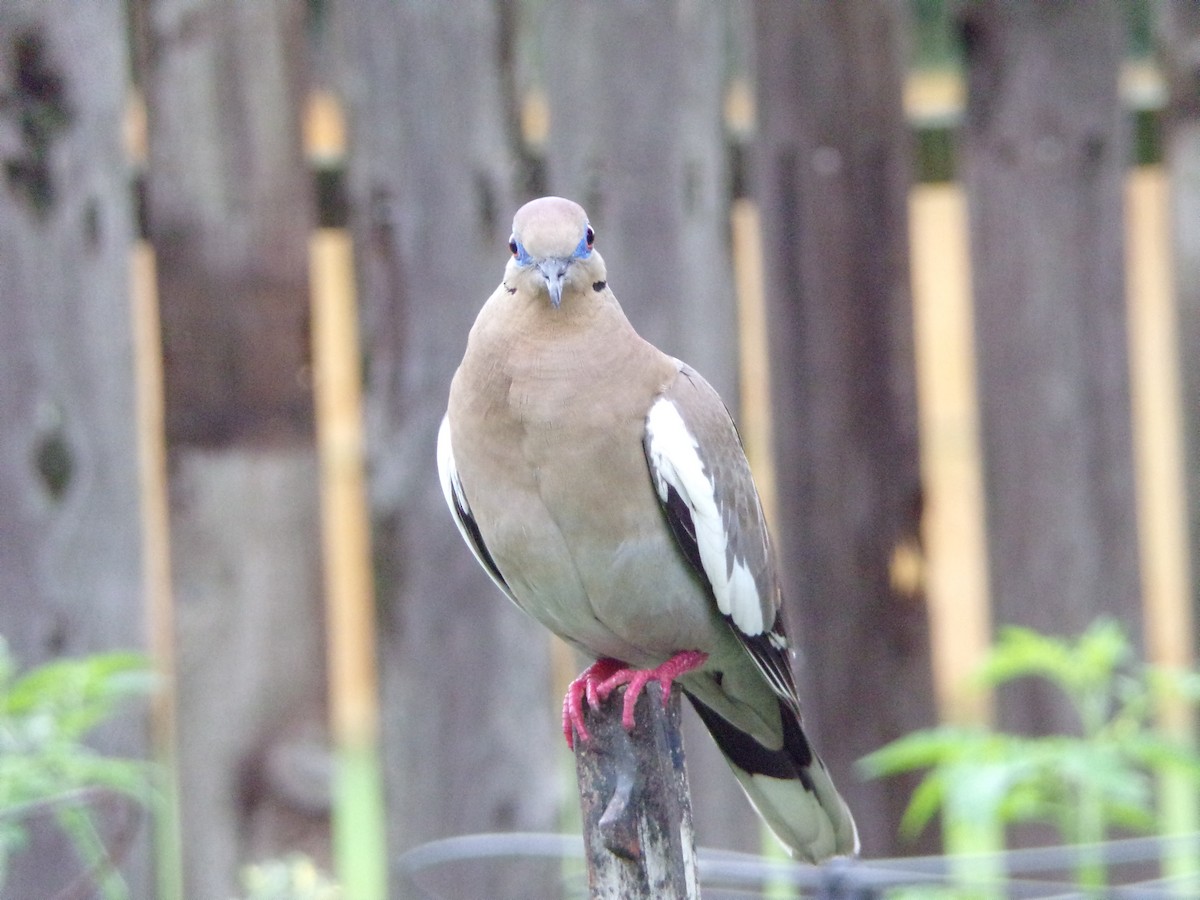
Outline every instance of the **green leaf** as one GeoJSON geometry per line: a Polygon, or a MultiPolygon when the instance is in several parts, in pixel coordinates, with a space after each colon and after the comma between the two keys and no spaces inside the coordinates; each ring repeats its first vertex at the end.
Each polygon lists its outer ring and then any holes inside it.
{"type": "Polygon", "coordinates": [[[1120,625],[1114,620],[1104,617],[1096,620],[1078,640],[1073,655],[1082,670],[1078,676],[1095,685],[1105,684],[1121,666],[1131,659],[1133,650],[1120,625]]]}
{"type": "MultiPolygon", "coordinates": [[[[150,805],[154,800],[155,767],[147,761],[105,756],[82,742],[95,727],[116,715],[124,703],[149,696],[155,684],[144,655],[126,652],[106,653],[80,659],[61,659],[39,666],[19,677],[6,644],[0,638],[0,887],[6,871],[8,859],[25,842],[27,822],[50,811],[83,860],[96,863],[105,852],[93,830],[89,809],[99,793],[113,792],[139,805],[150,805]]],[[[106,900],[123,900],[129,895],[119,876],[108,872],[97,886],[106,900]]]]}
{"type": "Polygon", "coordinates": [[[1154,698],[1160,701],[1167,700],[1185,701],[1194,704],[1200,704],[1200,672],[1168,667],[1146,666],[1146,681],[1150,692],[1154,698]]]}
{"type": "MultiPolygon", "coordinates": [[[[1080,717],[1084,734],[1030,737],[973,729],[945,727],[913,732],[860,759],[858,768],[870,778],[926,769],[900,824],[904,835],[918,834],[940,810],[949,845],[958,846],[980,834],[997,840],[1008,824],[1031,821],[1053,824],[1064,841],[1095,845],[1109,837],[1113,828],[1147,832],[1156,826],[1155,778],[1178,775],[1200,785],[1200,754],[1185,742],[1169,738],[1154,727],[1163,710],[1178,714],[1182,705],[1200,706],[1200,673],[1156,668],[1139,663],[1119,624],[1110,619],[1099,619],[1076,639],[1047,636],[1025,628],[1005,628],[977,674],[981,682],[995,686],[1023,677],[1045,678],[1067,695],[1080,717]]],[[[1103,885],[1105,876],[1103,863],[1090,860],[1080,864],[1077,876],[1083,884],[1103,885]]]]}
{"type": "Polygon", "coordinates": [[[126,652],[116,652],[80,659],[58,660],[36,668],[12,684],[0,707],[0,715],[16,718],[45,714],[51,714],[59,734],[80,739],[101,722],[114,714],[119,704],[131,699],[148,696],[153,689],[154,681],[145,656],[126,652]]]}
{"type": "Polygon", "coordinates": [[[1013,626],[1002,628],[997,643],[983,663],[977,676],[978,680],[989,686],[997,686],[1020,677],[1043,677],[1056,684],[1078,703],[1087,691],[1107,691],[1116,670],[1132,656],[1132,649],[1119,624],[1110,619],[1100,618],[1077,641],[1043,634],[1030,629],[1013,626]]]}
{"type": "Polygon", "coordinates": [[[1155,770],[1168,769],[1200,782],[1200,757],[1193,748],[1187,747],[1153,732],[1143,732],[1129,737],[1122,741],[1122,751],[1138,764],[1147,769],[1155,770]]]}
{"type": "Polygon", "coordinates": [[[942,764],[980,752],[974,749],[979,743],[989,739],[987,733],[979,730],[945,726],[939,728],[920,730],[895,740],[860,759],[856,765],[866,777],[874,778],[903,773],[942,764]]]}
{"type": "Polygon", "coordinates": [[[1072,662],[1070,649],[1065,642],[1057,638],[1043,635],[1033,630],[1014,626],[1007,626],[1001,629],[998,640],[980,667],[977,677],[983,684],[994,687],[1020,677],[1041,676],[1063,685],[1069,684],[1072,676],[1072,662]]]}
{"type": "Polygon", "coordinates": [[[942,806],[945,795],[945,779],[941,771],[935,771],[928,774],[915,788],[899,825],[901,835],[908,839],[915,839],[927,826],[929,822],[942,806]]]}

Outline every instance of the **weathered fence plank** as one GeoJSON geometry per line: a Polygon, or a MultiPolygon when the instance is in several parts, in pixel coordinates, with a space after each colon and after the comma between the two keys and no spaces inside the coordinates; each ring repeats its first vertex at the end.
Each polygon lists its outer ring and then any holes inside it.
{"type": "MultiPolygon", "coordinates": [[[[0,632],[23,667],[118,648],[144,648],[138,469],[128,264],[134,236],[129,169],[120,135],[126,88],[126,33],[121,4],[5,0],[0,6],[0,348],[0,632]]],[[[72,847],[52,840],[56,829],[36,829],[33,842],[5,871],[5,897],[54,897],[83,872],[72,847]]],[[[98,749],[126,756],[149,755],[147,723],[141,715],[126,717],[97,736],[98,749]]],[[[136,838],[120,862],[133,896],[151,896],[148,818],[134,819],[136,838]]],[[[101,840],[112,841],[127,808],[123,800],[111,805],[117,815],[100,817],[101,840]]],[[[90,892],[94,884],[85,878],[74,887],[90,892]]]]}
{"type": "MultiPolygon", "coordinates": [[[[1178,358],[1184,362],[1181,371],[1188,528],[1188,545],[1191,562],[1189,589],[1194,618],[1200,620],[1200,169],[1200,4],[1186,0],[1168,0],[1160,4],[1159,32],[1161,56],[1169,92],[1163,131],[1165,163],[1168,171],[1170,199],[1169,204],[1173,282],[1177,306],[1178,358]]],[[[1193,632],[1192,654],[1200,652],[1200,641],[1193,632]]]]}
{"type": "MultiPolygon", "coordinates": [[[[531,37],[537,41],[550,123],[546,144],[546,192],[570,197],[585,206],[597,231],[612,283],[634,327],[649,341],[690,363],[712,383],[737,416],[738,377],[736,308],[730,245],[731,169],[723,110],[735,30],[731,19],[748,14],[741,6],[684,2],[596,4],[582,0],[550,4],[531,37]]],[[[695,815],[701,842],[752,851],[760,847],[760,828],[721,755],[690,707],[684,712],[685,732],[692,738],[690,766],[695,774],[695,815]]]]}
{"type": "Polygon", "coordinates": [[[910,172],[909,135],[902,109],[904,6],[896,2],[820,4],[763,2],[756,6],[759,120],[755,194],[761,206],[770,329],[780,558],[786,604],[800,663],[797,672],[808,728],[857,819],[866,855],[913,852],[915,845],[899,842],[897,827],[914,781],[861,782],[852,766],[858,758],[895,737],[936,722],[928,619],[921,580],[920,517],[922,508],[907,229],[910,172]]]}
{"type": "MultiPolygon", "coordinates": [[[[554,830],[561,800],[562,737],[556,725],[558,704],[549,689],[549,638],[505,600],[463,548],[437,485],[434,445],[451,378],[477,310],[502,278],[513,212],[517,209],[515,99],[507,61],[515,51],[515,4],[367,0],[335,7],[341,90],[348,114],[347,186],[359,277],[366,368],[365,403],[376,575],[380,613],[382,730],[392,858],[418,843],[447,835],[500,830],[554,830]]],[[[448,895],[467,897],[554,896],[559,880],[513,867],[463,867],[449,874],[448,895]]]]}
{"type": "Polygon", "coordinates": [[[172,565],[176,603],[179,776],[186,894],[189,898],[221,900],[236,894],[238,867],[253,859],[298,849],[328,861],[328,769],[318,495],[310,364],[308,253],[315,217],[311,181],[303,156],[300,121],[305,95],[306,5],[302,0],[242,4],[205,0],[146,0],[134,5],[149,129],[146,202],[149,235],[157,255],[164,347],[166,422],[170,466],[172,565]]]}
{"type": "Polygon", "coordinates": [[[729,10],[719,4],[697,4],[682,0],[653,4],[626,3],[601,6],[582,0],[551,4],[536,36],[543,51],[543,70],[550,129],[546,144],[547,190],[575,199],[587,209],[605,249],[605,259],[627,314],[644,338],[695,365],[730,403],[737,397],[736,316],[729,242],[730,170],[722,105],[728,76],[729,10]]]}
{"type": "MultiPolygon", "coordinates": [[[[1031,627],[1050,634],[1077,634],[1100,612],[1118,617],[1138,643],[1142,631],[1137,549],[1123,255],[1122,201],[1127,158],[1126,127],[1116,88],[1124,34],[1119,4],[1020,4],[981,2],[961,7],[969,93],[960,150],[969,210],[977,361],[993,622],[1031,627]]],[[[1077,729],[1075,715],[1043,684],[1030,680],[1006,688],[998,698],[999,722],[1004,728],[1041,733],[1077,729]]]]}
{"type": "Polygon", "coordinates": [[[695,900],[699,897],[691,806],[683,743],[680,694],[673,691],[664,705],[660,684],[647,685],[635,707],[635,727],[627,732],[621,722],[621,705],[615,698],[600,709],[587,708],[584,715],[590,738],[575,740],[576,769],[580,792],[590,895],[595,900],[695,900]]]}

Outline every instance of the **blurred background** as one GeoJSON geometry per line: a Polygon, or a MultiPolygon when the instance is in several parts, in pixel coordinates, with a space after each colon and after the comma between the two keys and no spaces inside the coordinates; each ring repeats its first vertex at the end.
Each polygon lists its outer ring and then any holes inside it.
{"type": "MultiPolygon", "coordinates": [[[[8,737],[0,752],[0,896],[230,899],[276,860],[322,897],[324,871],[350,899],[405,895],[394,860],[429,839],[484,832],[576,830],[573,765],[557,724],[561,692],[583,663],[504,601],[460,542],[437,486],[434,443],[450,380],[477,310],[502,277],[513,211],[538,194],[567,195],[587,207],[618,298],[642,335],[705,372],[735,414],[773,522],[808,729],[858,818],[867,858],[939,852],[937,827],[912,840],[898,830],[917,776],[867,779],[855,761],[904,735],[941,724],[1037,736],[1081,731],[1070,704],[1036,680],[983,691],[968,678],[1005,624],[1071,638],[1101,615],[1119,623],[1141,661],[1192,668],[1200,518],[1200,8],[1196,0],[783,2],[522,0],[0,0],[0,616],[8,737]],[[63,743],[22,744],[12,723],[36,704],[15,673],[117,651],[145,653],[154,684],[130,680],[131,661],[72,678],[61,703],[99,702],[78,732],[77,768],[60,767],[63,743]],[[110,768],[102,760],[156,760],[150,800],[110,768]]],[[[718,754],[689,722],[688,758],[700,844],[758,852],[764,836],[718,754]]],[[[460,866],[442,888],[453,897],[559,896],[561,867],[460,866]]],[[[1163,703],[1153,721],[1183,745],[1193,740],[1192,706],[1163,703]]],[[[1187,783],[1175,821],[1196,830],[1195,783],[1187,783]]]]}

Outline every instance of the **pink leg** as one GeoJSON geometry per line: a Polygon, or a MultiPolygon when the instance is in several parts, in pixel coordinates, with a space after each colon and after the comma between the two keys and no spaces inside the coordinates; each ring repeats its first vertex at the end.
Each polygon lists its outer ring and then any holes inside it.
{"type": "Polygon", "coordinates": [[[707,661],[708,655],[700,651],[681,651],[657,667],[649,670],[641,670],[625,668],[617,671],[596,687],[596,694],[602,702],[621,684],[626,684],[623,708],[622,723],[627,731],[635,727],[634,710],[639,696],[646,684],[655,679],[661,685],[663,706],[667,704],[674,679],[701,666],[707,661]]]}
{"type": "Polygon", "coordinates": [[[622,684],[627,685],[623,705],[622,725],[628,730],[634,727],[634,709],[640,693],[650,681],[657,680],[661,686],[664,707],[668,701],[672,683],[674,679],[703,665],[708,657],[706,653],[692,650],[679,652],[658,667],[649,670],[633,669],[615,660],[603,659],[592,665],[571,683],[564,701],[563,714],[563,727],[568,746],[573,748],[573,739],[575,731],[585,740],[590,739],[583,722],[583,703],[597,707],[622,684]]]}
{"type": "Polygon", "coordinates": [[[598,707],[601,701],[597,692],[598,686],[622,670],[627,668],[623,662],[609,658],[602,658],[587,668],[570,684],[563,703],[562,721],[563,731],[568,747],[573,749],[575,732],[585,740],[589,740],[589,735],[584,724],[583,711],[585,699],[588,705],[598,707]]]}

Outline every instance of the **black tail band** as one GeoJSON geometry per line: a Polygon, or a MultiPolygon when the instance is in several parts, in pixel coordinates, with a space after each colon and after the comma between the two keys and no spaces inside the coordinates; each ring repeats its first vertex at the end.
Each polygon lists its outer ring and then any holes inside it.
{"type": "Polygon", "coordinates": [[[799,780],[808,791],[815,792],[815,787],[808,770],[815,760],[813,754],[794,712],[781,702],[779,711],[783,725],[784,739],[782,748],[775,750],[764,747],[751,736],[735,727],[719,714],[688,692],[688,698],[717,743],[730,762],[751,775],[762,775],[773,778],[799,780]]]}

